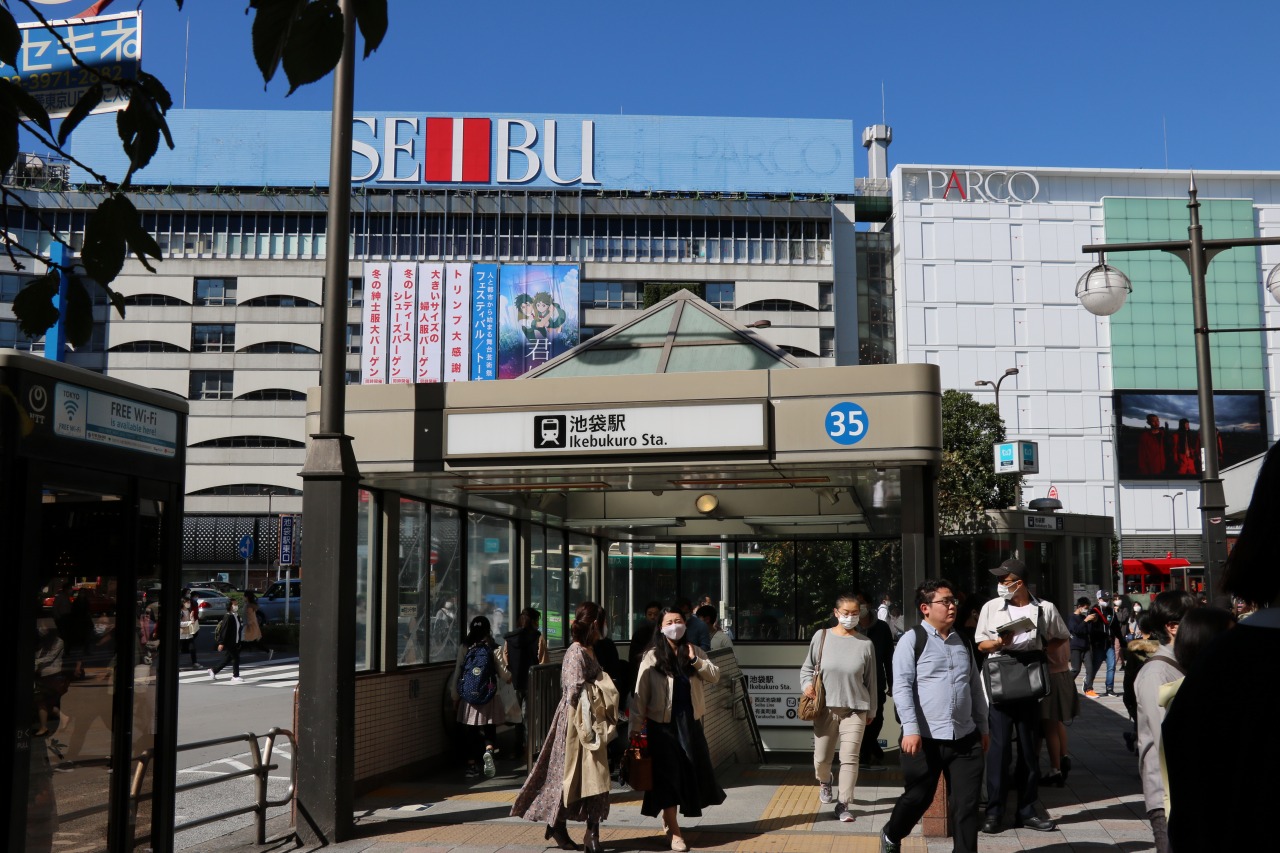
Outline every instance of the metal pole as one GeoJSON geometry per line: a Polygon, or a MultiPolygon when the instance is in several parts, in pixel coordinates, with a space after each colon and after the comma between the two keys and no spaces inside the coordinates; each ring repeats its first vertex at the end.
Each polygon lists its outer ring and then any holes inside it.
{"type": "Polygon", "coordinates": [[[298,835],[304,844],[321,846],[349,839],[353,833],[355,757],[355,577],[359,474],[350,436],[344,435],[346,294],[349,269],[350,214],[355,35],[354,0],[339,0],[344,20],[343,52],[334,73],[322,337],[319,431],[310,436],[302,472],[304,532],[309,594],[305,601],[300,600],[300,665],[298,693],[298,733],[295,762],[297,774],[296,821],[298,835]]]}
{"type": "Polygon", "coordinates": [[[1198,400],[1200,417],[1200,437],[1202,462],[1201,495],[1201,514],[1204,563],[1208,597],[1212,598],[1221,581],[1222,560],[1225,556],[1225,495],[1220,477],[1213,389],[1206,288],[1206,258],[1194,175],[1189,190],[1190,223],[1188,229],[1190,244],[1186,260],[1191,277],[1192,290],[1198,400]]]}

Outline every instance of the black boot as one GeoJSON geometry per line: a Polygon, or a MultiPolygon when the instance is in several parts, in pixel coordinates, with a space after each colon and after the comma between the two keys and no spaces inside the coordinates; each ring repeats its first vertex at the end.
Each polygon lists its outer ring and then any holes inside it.
{"type": "Polygon", "coordinates": [[[599,839],[599,821],[588,821],[586,832],[584,839],[584,847],[585,853],[602,853],[602,850],[599,839]]]}
{"type": "Polygon", "coordinates": [[[545,833],[544,838],[548,840],[553,840],[560,849],[567,850],[583,850],[582,846],[575,843],[568,834],[566,825],[563,823],[552,825],[548,825],[545,833]]]}

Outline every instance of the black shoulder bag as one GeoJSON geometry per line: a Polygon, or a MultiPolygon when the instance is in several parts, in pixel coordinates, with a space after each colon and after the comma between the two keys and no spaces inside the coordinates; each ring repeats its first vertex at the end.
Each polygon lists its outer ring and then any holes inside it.
{"type": "MultiPolygon", "coordinates": [[[[997,705],[1031,700],[1038,701],[1050,693],[1050,682],[1047,656],[1042,649],[1004,652],[988,656],[983,664],[983,674],[990,702],[997,705]]],[[[1043,647],[1044,621],[1042,608],[1037,604],[1037,639],[1043,647]]]]}

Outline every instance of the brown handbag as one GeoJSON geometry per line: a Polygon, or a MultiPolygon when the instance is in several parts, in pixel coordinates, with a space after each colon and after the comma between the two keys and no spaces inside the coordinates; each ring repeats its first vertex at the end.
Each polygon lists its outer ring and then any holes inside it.
{"type": "Polygon", "coordinates": [[[812,721],[818,718],[825,710],[825,690],[823,684],[821,672],[821,661],[827,633],[824,629],[818,652],[818,656],[814,669],[813,683],[814,695],[813,699],[803,693],[799,701],[798,716],[803,721],[812,721]]]}
{"type": "Polygon", "coordinates": [[[646,739],[638,736],[633,738],[624,754],[622,764],[625,781],[633,790],[643,792],[653,790],[653,775],[652,758],[649,756],[646,739]]]}

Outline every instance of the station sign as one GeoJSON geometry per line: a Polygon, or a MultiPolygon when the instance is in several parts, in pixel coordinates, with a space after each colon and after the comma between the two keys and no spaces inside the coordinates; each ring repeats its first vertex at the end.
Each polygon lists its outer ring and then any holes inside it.
{"type": "Polygon", "coordinates": [[[764,668],[743,666],[742,671],[747,677],[747,692],[752,704],[752,709],[758,725],[764,727],[811,727],[813,722],[801,720],[798,714],[799,701],[802,695],[799,668],[764,668]]]}
{"type": "Polygon", "coordinates": [[[1037,530],[1064,530],[1064,518],[1059,516],[1047,515],[1024,515],[1026,529],[1037,530]]]}
{"type": "Polygon", "coordinates": [[[993,445],[993,462],[995,473],[1000,474],[1012,473],[1025,474],[1034,474],[1039,473],[1038,443],[1029,441],[1001,442],[993,445]]]}
{"type": "Polygon", "coordinates": [[[762,401],[713,405],[635,406],[556,410],[530,410],[452,413],[446,414],[446,459],[502,456],[629,455],[695,451],[728,452],[767,450],[766,407],[762,401]]]}

